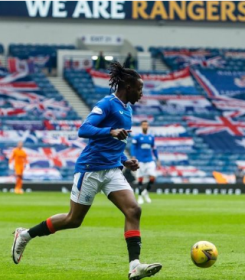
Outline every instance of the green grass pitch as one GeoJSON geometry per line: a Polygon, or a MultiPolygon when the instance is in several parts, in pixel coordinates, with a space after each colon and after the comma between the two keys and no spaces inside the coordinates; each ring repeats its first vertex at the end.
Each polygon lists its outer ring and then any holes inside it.
{"type": "MultiPolygon", "coordinates": [[[[5,280],[81,280],[120,280],[127,279],[128,269],[128,258],[123,233],[124,217],[102,194],[97,195],[94,203],[83,224],[79,229],[62,231],[48,237],[37,238],[29,243],[20,264],[16,266],[12,261],[10,255],[13,238],[12,231],[18,226],[30,227],[44,220],[54,214],[67,212],[69,208],[69,195],[60,193],[43,193],[30,193],[18,196],[10,193],[0,193],[0,279],[5,280]]],[[[154,203],[143,205],[141,228],[143,245],[141,255],[141,262],[159,262],[163,263],[163,270],[152,279],[178,280],[245,280],[245,196],[239,196],[173,195],[159,195],[155,194],[151,196],[154,203]],[[217,247],[219,252],[218,260],[213,267],[206,269],[196,268],[190,258],[190,247],[199,240],[207,240],[214,243],[217,247]]]]}

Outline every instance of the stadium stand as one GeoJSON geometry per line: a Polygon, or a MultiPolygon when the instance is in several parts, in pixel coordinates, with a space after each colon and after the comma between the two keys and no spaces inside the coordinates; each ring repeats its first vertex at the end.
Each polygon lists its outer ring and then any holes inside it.
{"type": "MultiPolygon", "coordinates": [[[[244,147],[244,133],[245,123],[241,107],[245,91],[240,88],[245,87],[243,79],[237,71],[244,71],[244,60],[238,60],[237,57],[241,57],[245,54],[244,50],[193,49],[171,48],[157,48],[151,47],[152,57],[162,54],[164,62],[175,72],[140,72],[145,82],[144,97],[140,104],[134,106],[134,125],[139,125],[140,121],[146,118],[152,123],[151,130],[157,136],[156,143],[160,152],[160,156],[163,166],[159,173],[158,182],[214,182],[213,171],[225,174],[234,174],[238,165],[242,165],[245,158],[243,153],[244,147]],[[231,81],[237,75],[236,85],[231,81]],[[233,96],[229,95],[229,90],[235,92],[233,96]]],[[[110,93],[107,83],[108,78],[104,72],[91,71],[91,72],[66,69],[64,73],[64,77],[82,99],[92,108],[101,97],[110,93]]],[[[133,131],[138,130],[135,126],[133,131]]]]}
{"type": "Polygon", "coordinates": [[[20,59],[29,59],[31,58],[34,62],[35,64],[41,68],[48,68],[49,70],[54,69],[57,67],[57,50],[74,50],[76,46],[72,45],[52,45],[26,44],[28,45],[22,44],[10,44],[9,47],[8,52],[9,56],[16,57],[20,59]]]}
{"type": "Polygon", "coordinates": [[[0,169],[0,176],[5,177],[6,181],[11,180],[12,173],[8,167],[8,160],[11,151],[18,141],[23,141],[27,152],[31,168],[30,171],[25,172],[24,180],[71,180],[73,175],[73,168],[75,160],[80,153],[85,144],[83,141],[77,140],[77,130],[81,123],[81,119],[77,114],[62,96],[54,87],[43,73],[26,74],[25,72],[11,74],[6,71],[1,74],[0,81],[1,126],[0,153],[1,160],[0,169]]]}
{"type": "Polygon", "coordinates": [[[149,47],[148,51],[151,52],[152,57],[161,57],[162,61],[172,70],[178,70],[186,67],[192,65],[201,66],[210,68],[214,69],[221,68],[225,68],[229,70],[243,70],[245,66],[245,59],[244,55],[245,51],[244,49],[236,49],[232,48],[228,49],[208,48],[194,48],[158,47],[149,47]]]}
{"type": "Polygon", "coordinates": [[[4,52],[4,48],[2,44],[0,44],[0,54],[3,54],[4,52]]]}
{"type": "MultiPolygon", "coordinates": [[[[245,110],[245,84],[244,79],[245,51],[240,49],[207,49],[165,48],[149,47],[153,57],[162,57],[163,61],[173,70],[169,71],[139,71],[145,81],[144,96],[140,103],[133,106],[133,131],[137,133],[140,121],[147,119],[151,125],[151,132],[156,135],[156,143],[159,150],[162,167],[158,172],[158,182],[170,182],[211,183],[215,181],[213,174],[214,170],[223,174],[234,174],[238,166],[244,166],[245,160],[244,150],[245,144],[244,132],[245,126],[244,114],[245,110]]],[[[77,139],[76,130],[80,126],[81,120],[59,93],[49,82],[43,73],[39,72],[27,75],[20,74],[12,74],[13,79],[9,81],[10,86],[19,82],[26,82],[31,88],[11,89],[11,98],[6,91],[6,87],[1,89],[1,82],[6,76],[11,77],[9,73],[3,74],[0,81],[1,123],[1,153],[0,176],[10,176],[7,161],[9,150],[15,144],[8,139],[24,139],[24,144],[31,159],[31,166],[38,174],[31,179],[42,178],[49,180],[72,180],[74,162],[86,143],[82,139],[77,139]],[[46,170],[46,178],[42,171],[46,170]]],[[[101,71],[64,68],[64,78],[81,99],[91,108],[102,98],[109,93],[107,71],[101,71]]],[[[11,45],[8,52],[12,55],[40,55],[51,54],[61,46],[31,46],[11,45]]]]}

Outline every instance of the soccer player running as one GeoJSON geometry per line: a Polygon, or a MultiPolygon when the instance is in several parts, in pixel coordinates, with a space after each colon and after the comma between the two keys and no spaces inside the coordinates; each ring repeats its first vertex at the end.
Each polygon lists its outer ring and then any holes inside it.
{"type": "Polygon", "coordinates": [[[110,80],[109,84],[115,93],[100,100],[85,120],[78,132],[78,136],[84,138],[88,138],[90,141],[79,157],[76,163],[75,168],[74,180],[71,193],[70,206],[70,212],[65,214],[59,214],[51,217],[37,225],[29,229],[19,228],[15,229],[15,235],[12,250],[12,257],[15,264],[19,263],[27,243],[32,239],[38,236],[46,236],[61,230],[79,227],[82,223],[93,202],[95,195],[102,190],[106,194],[108,198],[125,216],[125,230],[124,234],[127,245],[129,257],[129,280],[136,280],[153,275],[159,271],[162,267],[160,263],[146,264],[141,264],[139,260],[141,247],[140,221],[141,213],[141,209],[135,199],[132,189],[123,175],[122,170],[123,166],[133,171],[137,170],[139,166],[137,160],[133,159],[130,160],[125,156],[124,151],[131,126],[132,109],[128,103],[135,104],[142,96],[143,81],[138,73],[134,70],[123,68],[117,61],[111,65],[110,74],[110,80]]]}
{"type": "Polygon", "coordinates": [[[153,159],[153,153],[157,163],[157,167],[161,166],[158,156],[157,150],[155,146],[154,136],[148,133],[149,125],[147,119],[141,122],[142,133],[140,133],[133,138],[131,148],[131,155],[133,159],[138,159],[140,168],[137,170],[136,175],[138,182],[139,191],[138,202],[139,204],[143,204],[144,200],[148,203],[152,203],[148,193],[151,189],[155,181],[156,175],[156,165],[153,159]],[[146,176],[150,178],[145,189],[143,189],[143,180],[146,176]]]}
{"type": "Polygon", "coordinates": [[[12,169],[12,164],[14,161],[14,167],[16,179],[16,183],[14,191],[17,194],[23,194],[22,185],[23,187],[23,177],[24,169],[28,167],[28,164],[27,155],[23,148],[23,143],[21,142],[19,142],[16,148],[14,148],[10,157],[9,162],[9,168],[12,169]]]}

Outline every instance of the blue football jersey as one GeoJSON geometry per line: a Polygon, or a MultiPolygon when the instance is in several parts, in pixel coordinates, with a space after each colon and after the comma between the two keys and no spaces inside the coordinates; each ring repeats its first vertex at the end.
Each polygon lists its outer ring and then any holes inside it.
{"type": "Polygon", "coordinates": [[[132,139],[131,150],[131,156],[135,157],[140,162],[149,162],[153,161],[153,154],[158,161],[158,156],[156,146],[155,148],[155,143],[154,136],[150,134],[145,134],[141,133],[137,135],[132,139]]]}
{"type": "Polygon", "coordinates": [[[111,136],[110,130],[123,128],[130,131],[131,127],[132,109],[129,104],[125,104],[113,94],[114,95],[107,96],[98,102],[79,129],[78,136],[82,138],[88,138],[89,142],[78,158],[75,167],[75,173],[78,172],[94,171],[110,169],[123,166],[123,162],[127,160],[127,158],[124,153],[127,141],[127,139],[123,140],[119,140],[111,136]]]}

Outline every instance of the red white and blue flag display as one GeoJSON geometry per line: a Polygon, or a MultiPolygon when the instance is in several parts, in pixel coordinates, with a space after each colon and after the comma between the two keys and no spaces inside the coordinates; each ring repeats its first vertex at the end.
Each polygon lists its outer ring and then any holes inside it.
{"type": "Polygon", "coordinates": [[[62,176],[60,171],[58,169],[54,168],[30,168],[32,169],[24,170],[23,179],[27,181],[44,181],[42,180],[49,181],[60,181],[62,180],[62,176]]]}
{"type": "Polygon", "coordinates": [[[48,55],[42,55],[41,54],[34,56],[35,55],[31,55],[29,58],[34,64],[36,68],[41,68],[47,67],[51,66],[47,64],[50,64],[50,56],[48,55]]]}
{"type": "Polygon", "coordinates": [[[143,90],[144,94],[196,94],[198,93],[194,85],[193,79],[192,79],[189,68],[185,68],[187,69],[179,70],[181,71],[172,72],[168,74],[156,75],[151,74],[147,75],[142,75],[142,78],[144,82],[144,86],[143,90]]]}
{"type": "Polygon", "coordinates": [[[46,67],[48,67],[50,63],[50,56],[48,55],[38,55],[34,56],[32,55],[27,59],[22,59],[15,57],[9,57],[7,61],[8,68],[9,72],[13,73],[20,72],[30,73],[34,73],[40,69],[46,67]]]}
{"type": "Polygon", "coordinates": [[[226,131],[229,134],[235,136],[241,136],[245,135],[245,122],[243,121],[239,121],[235,120],[230,117],[226,116],[217,116],[213,119],[201,118],[192,116],[188,116],[184,118],[186,120],[189,127],[196,129],[196,134],[200,135],[201,134],[213,134],[226,131]]]}
{"type": "Polygon", "coordinates": [[[81,151],[85,148],[86,144],[86,140],[79,138],[76,131],[36,131],[35,134],[39,142],[45,143],[51,145],[61,145],[71,147],[77,147],[81,149],[80,151],[81,151]]]}
{"type": "Polygon", "coordinates": [[[143,115],[133,115],[132,117],[132,121],[135,123],[141,123],[141,122],[146,120],[150,123],[153,123],[155,119],[153,115],[150,115],[146,114],[148,115],[141,114],[143,115]]]}
{"type": "Polygon", "coordinates": [[[228,58],[237,59],[242,60],[240,59],[245,60],[245,53],[242,49],[242,51],[226,51],[224,54],[225,57],[228,58]]]}
{"type": "Polygon", "coordinates": [[[199,169],[194,166],[177,165],[175,166],[163,166],[158,170],[157,171],[158,175],[176,177],[205,177],[206,175],[207,174],[203,171],[199,169]]]}
{"type": "Polygon", "coordinates": [[[209,147],[215,151],[224,152],[243,152],[244,154],[245,148],[245,122],[240,120],[235,120],[228,116],[216,116],[216,117],[212,119],[207,119],[191,116],[185,117],[187,122],[188,126],[194,129],[196,134],[202,137],[209,146],[209,147]]]}
{"type": "Polygon", "coordinates": [[[208,114],[215,110],[211,102],[204,97],[199,95],[147,95],[143,96],[139,103],[135,104],[133,107],[135,114],[142,114],[146,112],[149,114],[160,114],[164,113],[173,115],[188,114],[192,113],[197,114],[208,114]]]}
{"type": "Polygon", "coordinates": [[[171,163],[173,164],[188,163],[188,154],[179,152],[172,152],[172,153],[165,151],[167,152],[159,152],[158,154],[159,158],[163,163],[167,163],[167,164],[171,163]]]}
{"type": "MultiPolygon", "coordinates": [[[[38,130],[47,130],[66,131],[77,131],[83,122],[80,120],[56,120],[52,119],[38,120],[20,120],[2,119],[4,118],[0,119],[0,127],[10,131],[11,130],[29,130],[33,131],[38,130]]],[[[21,114],[26,115],[26,111],[21,109],[11,109],[5,108],[7,109],[0,109],[0,116],[1,114],[1,110],[8,112],[8,115],[11,116],[11,112],[14,111],[13,115],[17,115],[15,111],[19,110],[18,111],[21,116],[21,114]]]]}
{"type": "Polygon", "coordinates": [[[225,116],[236,117],[244,116],[245,114],[245,100],[233,98],[225,96],[220,96],[222,97],[213,98],[211,101],[214,106],[218,109],[222,111],[225,116]]]}
{"type": "MultiPolygon", "coordinates": [[[[24,148],[28,156],[28,160],[32,169],[37,167],[40,168],[58,167],[56,168],[69,167],[74,167],[76,161],[80,154],[82,150],[79,148],[75,148],[67,147],[69,148],[55,147],[46,147],[42,148],[41,147],[37,148],[24,148]]],[[[4,150],[4,154],[5,154],[7,158],[9,158],[13,148],[4,150]]]]}
{"type": "Polygon", "coordinates": [[[180,49],[178,50],[165,50],[162,52],[165,63],[171,67],[169,68],[174,69],[174,70],[196,65],[203,67],[209,67],[222,68],[226,65],[226,61],[223,57],[219,55],[218,51],[214,51],[202,50],[203,49],[197,50],[180,49]]]}
{"type": "Polygon", "coordinates": [[[209,67],[224,68],[226,62],[221,56],[207,57],[194,57],[182,56],[177,58],[173,61],[177,64],[182,67],[186,67],[190,66],[197,65],[204,67],[209,67]]]}
{"type": "Polygon", "coordinates": [[[35,72],[35,68],[34,61],[32,59],[28,59],[24,60],[14,57],[10,57],[12,58],[8,58],[8,60],[7,60],[9,72],[14,73],[18,72],[33,73],[35,72]]]}
{"type": "Polygon", "coordinates": [[[26,130],[19,130],[21,131],[15,130],[0,130],[0,143],[16,143],[20,141],[26,144],[27,143],[33,144],[38,143],[38,139],[35,134],[34,132],[26,130]]]}
{"type": "Polygon", "coordinates": [[[22,109],[6,108],[0,108],[0,116],[22,116],[26,115],[26,111],[22,109]]]}
{"type": "Polygon", "coordinates": [[[83,150],[86,145],[86,140],[79,138],[76,131],[46,131],[42,130],[38,131],[22,130],[0,130],[0,143],[16,143],[20,141],[24,143],[25,144],[43,144],[45,143],[51,145],[49,146],[60,145],[70,147],[77,147],[83,150]]]}
{"type": "MultiPolygon", "coordinates": [[[[177,123],[172,123],[168,125],[158,126],[151,126],[147,132],[155,136],[170,137],[179,137],[188,136],[187,132],[185,127],[177,123]]],[[[137,126],[133,126],[131,130],[132,130],[132,133],[130,134],[134,135],[142,132],[142,131],[141,127],[137,126]]]]}
{"type": "Polygon", "coordinates": [[[39,87],[37,85],[26,72],[20,72],[22,73],[18,73],[8,74],[6,73],[2,75],[0,75],[0,91],[9,93],[14,92],[23,91],[27,92],[31,91],[35,91],[39,90],[39,87]]]}
{"type": "Polygon", "coordinates": [[[107,94],[110,94],[109,82],[109,78],[110,78],[108,73],[106,73],[94,70],[89,71],[89,72],[93,81],[95,88],[96,91],[99,92],[103,92],[107,94]]]}
{"type": "Polygon", "coordinates": [[[0,79],[0,100],[2,105],[6,105],[8,108],[0,108],[0,115],[5,116],[11,116],[28,115],[28,113],[32,115],[41,116],[48,118],[52,118],[61,117],[63,118],[67,116],[70,108],[65,100],[57,100],[54,98],[47,98],[35,82],[28,76],[26,72],[21,72],[8,75],[3,75],[0,79]]]}
{"type": "MultiPolygon", "coordinates": [[[[144,85],[143,92],[145,94],[197,94],[197,91],[194,85],[193,79],[192,79],[189,68],[167,74],[155,75],[151,74],[147,75],[140,75],[144,81],[144,85]]],[[[97,92],[104,92],[108,94],[110,93],[109,86],[109,76],[107,73],[91,70],[90,73],[94,84],[97,92]]]]}
{"type": "Polygon", "coordinates": [[[155,140],[155,144],[159,151],[160,152],[166,151],[169,152],[183,152],[183,151],[187,152],[188,151],[192,151],[194,148],[194,142],[193,138],[189,137],[156,137],[155,140]]]}
{"type": "Polygon", "coordinates": [[[82,124],[82,121],[80,120],[44,120],[44,125],[46,130],[57,130],[68,131],[70,130],[75,131],[73,130],[77,131],[82,124]]]}
{"type": "Polygon", "coordinates": [[[165,57],[182,57],[180,56],[189,57],[203,57],[208,56],[212,54],[209,50],[199,49],[194,50],[184,49],[175,49],[171,50],[165,50],[162,52],[165,57]]]}
{"type": "MultiPolygon", "coordinates": [[[[0,127],[4,129],[5,130],[45,130],[44,121],[40,120],[19,120],[3,119],[4,118],[0,119],[0,127]]],[[[6,109],[9,110],[14,110],[12,109],[6,109]]],[[[24,109],[23,111],[25,112],[24,109]]]]}
{"type": "Polygon", "coordinates": [[[193,74],[197,80],[207,93],[210,98],[221,97],[223,96],[240,98],[244,97],[245,93],[245,71],[240,71],[220,70],[201,69],[197,70],[192,70],[193,74]]]}

